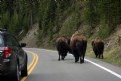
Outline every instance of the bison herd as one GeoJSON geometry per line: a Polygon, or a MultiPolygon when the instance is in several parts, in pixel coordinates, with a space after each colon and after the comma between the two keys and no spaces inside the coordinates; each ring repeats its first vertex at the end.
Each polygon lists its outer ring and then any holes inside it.
{"type": "MultiPolygon", "coordinates": [[[[67,55],[68,52],[72,54],[73,54],[74,58],[75,58],[75,62],[78,62],[80,59],[80,63],[84,63],[84,59],[87,47],[87,41],[86,37],[82,34],[78,32],[76,32],[70,37],[72,38],[69,38],[65,36],[61,36],[56,39],[56,46],[59,56],[58,60],[61,61],[59,60],[64,60],[67,55]]],[[[98,57],[103,59],[104,44],[104,42],[100,39],[102,38],[98,37],[93,41],[92,42],[92,47],[95,54],[96,58],[98,57]]]]}

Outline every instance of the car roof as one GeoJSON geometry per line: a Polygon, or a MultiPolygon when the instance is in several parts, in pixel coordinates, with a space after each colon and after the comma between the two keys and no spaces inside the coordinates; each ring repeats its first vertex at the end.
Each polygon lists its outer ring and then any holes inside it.
{"type": "Polygon", "coordinates": [[[9,34],[6,29],[2,28],[0,28],[0,34],[9,34]]]}

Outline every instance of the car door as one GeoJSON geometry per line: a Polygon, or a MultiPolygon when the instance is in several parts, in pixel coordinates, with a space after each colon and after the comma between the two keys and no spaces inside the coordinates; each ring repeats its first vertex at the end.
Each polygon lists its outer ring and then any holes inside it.
{"type": "Polygon", "coordinates": [[[3,60],[3,54],[2,53],[4,49],[4,44],[2,36],[0,34],[0,67],[1,67],[3,60]]]}
{"type": "Polygon", "coordinates": [[[19,60],[20,67],[21,66],[25,65],[24,64],[24,55],[25,57],[24,52],[20,46],[19,42],[17,40],[14,36],[8,34],[8,35],[5,36],[6,41],[6,45],[7,45],[13,49],[11,50],[15,53],[13,54],[17,54],[16,55],[19,60]]]}

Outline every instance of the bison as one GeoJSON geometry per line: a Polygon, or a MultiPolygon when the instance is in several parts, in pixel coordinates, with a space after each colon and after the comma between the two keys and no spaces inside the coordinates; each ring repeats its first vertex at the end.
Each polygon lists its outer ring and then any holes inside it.
{"type": "Polygon", "coordinates": [[[65,56],[67,56],[67,53],[69,49],[69,41],[68,37],[64,36],[60,36],[62,37],[57,38],[56,43],[56,47],[58,51],[59,56],[58,60],[60,61],[60,55],[62,60],[64,60],[65,56]]]}
{"type": "Polygon", "coordinates": [[[101,56],[103,60],[104,56],[103,58],[104,45],[104,42],[100,39],[102,38],[98,37],[93,41],[92,42],[92,47],[94,52],[96,56],[96,59],[99,55],[99,59],[101,56]]]}
{"type": "Polygon", "coordinates": [[[78,62],[80,57],[80,63],[84,63],[84,59],[87,46],[87,42],[86,37],[82,34],[81,34],[78,32],[77,32],[73,34],[70,41],[70,47],[72,51],[72,55],[73,54],[75,58],[75,62],[78,62]]]}

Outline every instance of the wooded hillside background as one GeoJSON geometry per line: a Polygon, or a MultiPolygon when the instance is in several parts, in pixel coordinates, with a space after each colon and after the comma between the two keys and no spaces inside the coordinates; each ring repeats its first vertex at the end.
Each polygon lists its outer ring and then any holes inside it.
{"type": "MultiPolygon", "coordinates": [[[[48,37],[48,42],[53,41],[54,38],[60,35],[64,35],[71,36],[75,31],[80,30],[84,33],[89,37],[94,33],[95,29],[97,30],[97,35],[102,36],[100,37],[105,38],[109,36],[117,26],[118,25],[121,23],[121,1],[119,0],[0,0],[0,27],[8,29],[9,32],[13,34],[19,35],[21,31],[27,32],[31,27],[34,23],[39,23],[39,31],[38,40],[43,38],[48,37]]],[[[39,41],[42,42],[42,40],[39,41]]]]}

